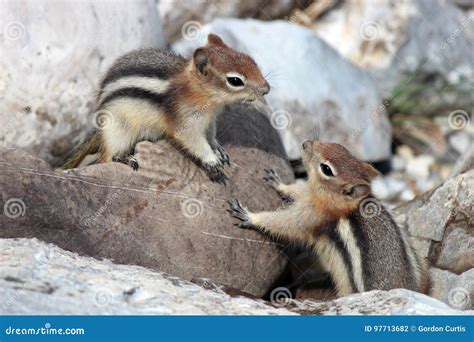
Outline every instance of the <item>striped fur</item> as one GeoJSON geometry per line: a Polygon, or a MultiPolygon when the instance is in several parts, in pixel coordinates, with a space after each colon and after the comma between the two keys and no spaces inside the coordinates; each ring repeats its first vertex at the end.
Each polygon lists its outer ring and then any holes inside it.
{"type": "MultiPolygon", "coordinates": [[[[133,151],[136,143],[143,140],[155,141],[167,137],[184,152],[219,180],[223,177],[222,171],[224,163],[228,161],[228,156],[216,140],[214,127],[217,115],[223,106],[230,103],[256,99],[269,91],[269,86],[254,61],[248,56],[230,48],[218,37],[211,34],[208,39],[208,45],[195,51],[193,58],[187,60],[170,52],[153,49],[144,49],[131,52],[119,58],[108,71],[102,80],[97,97],[97,112],[105,117],[106,122],[96,134],[101,139],[94,139],[100,146],[88,147],[99,151],[99,162],[109,162],[113,160],[122,160],[133,151]],[[227,74],[232,73],[242,75],[245,85],[237,89],[232,87],[228,82],[227,74]]],[[[68,168],[77,166],[88,151],[81,151],[66,164],[68,168]]]]}
{"type": "Polygon", "coordinates": [[[429,281],[426,266],[410,244],[409,238],[404,230],[400,228],[386,209],[371,197],[369,180],[377,173],[371,166],[359,161],[340,145],[315,141],[303,143],[304,153],[303,158],[308,174],[308,181],[299,180],[293,184],[283,184],[274,171],[267,172],[266,181],[281,194],[292,198],[293,202],[281,210],[262,212],[252,212],[241,206],[237,200],[230,201],[230,213],[241,221],[238,225],[245,228],[251,227],[270,235],[290,241],[300,241],[312,248],[320,258],[321,263],[332,276],[338,295],[344,295],[377,289],[386,290],[397,288],[403,288],[427,293],[429,286],[429,281]],[[365,211],[361,203],[369,199],[378,205],[377,212],[370,214],[365,211]],[[330,166],[333,170],[331,175],[324,174],[321,170],[321,163],[330,166]]]}

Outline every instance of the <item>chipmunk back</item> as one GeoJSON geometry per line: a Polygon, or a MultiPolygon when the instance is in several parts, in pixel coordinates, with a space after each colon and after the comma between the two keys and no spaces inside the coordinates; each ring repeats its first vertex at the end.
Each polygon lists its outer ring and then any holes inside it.
{"type": "Polygon", "coordinates": [[[303,144],[303,162],[308,173],[308,181],[300,180],[290,185],[283,184],[275,171],[269,169],[264,179],[281,194],[292,198],[293,202],[277,211],[259,212],[252,212],[245,208],[236,200],[231,200],[229,212],[241,221],[238,226],[242,228],[253,228],[270,235],[292,241],[301,241],[312,247],[319,256],[322,264],[331,275],[338,295],[343,295],[377,289],[386,290],[397,288],[404,288],[427,293],[429,283],[425,263],[415,252],[405,231],[398,226],[388,211],[371,193],[370,180],[379,173],[369,165],[356,159],[342,145],[317,141],[308,141],[303,144]]]}

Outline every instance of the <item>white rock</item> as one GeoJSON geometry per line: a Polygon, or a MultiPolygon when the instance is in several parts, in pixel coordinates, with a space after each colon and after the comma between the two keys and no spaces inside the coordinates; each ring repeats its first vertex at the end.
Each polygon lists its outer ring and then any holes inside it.
{"type": "Polygon", "coordinates": [[[374,195],[378,198],[382,200],[388,201],[392,200],[396,198],[406,189],[408,185],[407,185],[406,181],[390,176],[379,176],[372,180],[372,190],[374,195]]]}
{"type": "Polygon", "coordinates": [[[0,57],[0,100],[0,145],[24,149],[50,161],[69,151],[88,129],[92,128],[92,103],[99,79],[108,66],[120,55],[132,49],[147,46],[164,47],[164,42],[155,0],[126,1],[118,3],[106,1],[56,1],[52,0],[40,1],[29,0],[22,2],[9,1],[3,2],[0,14],[0,28],[4,34],[0,35],[2,50],[0,57]]]}
{"type": "Polygon", "coordinates": [[[297,312],[304,312],[307,314],[313,312],[324,315],[473,315],[474,311],[462,311],[451,308],[446,304],[438,300],[423,294],[403,289],[395,289],[388,291],[382,291],[376,290],[368,292],[354,294],[331,301],[325,302],[318,302],[309,300],[301,301],[292,301],[290,310],[297,312]]]}
{"type": "Polygon", "coordinates": [[[408,175],[413,176],[416,180],[422,178],[427,179],[430,175],[430,170],[433,165],[435,161],[433,156],[429,155],[420,155],[411,160],[408,161],[406,170],[408,175]]]}
{"type": "Polygon", "coordinates": [[[349,63],[308,29],[283,21],[263,22],[255,20],[219,19],[203,27],[199,36],[195,41],[181,40],[174,44],[173,48],[180,53],[189,56],[194,48],[205,43],[206,36],[210,31],[219,34],[230,46],[250,54],[258,63],[264,75],[269,73],[268,79],[273,88],[266,97],[272,109],[271,119],[275,127],[280,129],[288,154],[292,158],[300,157],[300,145],[305,140],[319,135],[319,139],[340,142],[349,148],[359,157],[366,160],[381,160],[390,157],[390,128],[381,96],[377,93],[377,85],[367,73],[349,63]]]}
{"type": "Polygon", "coordinates": [[[226,314],[243,315],[292,314],[284,309],[276,309],[261,302],[242,297],[232,297],[221,291],[211,291],[168,274],[151,271],[142,267],[113,264],[109,261],[101,261],[88,257],[83,257],[35,239],[0,239],[0,314],[111,314],[134,315],[140,314],[181,315],[199,314],[197,315],[226,314]]]}

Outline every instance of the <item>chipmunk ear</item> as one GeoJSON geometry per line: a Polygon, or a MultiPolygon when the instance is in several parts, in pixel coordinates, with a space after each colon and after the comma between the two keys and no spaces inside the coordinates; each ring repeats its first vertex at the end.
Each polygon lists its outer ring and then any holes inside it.
{"type": "Polygon", "coordinates": [[[373,167],[372,165],[365,163],[364,162],[364,167],[365,171],[370,179],[373,179],[372,178],[380,175],[380,172],[373,167]]]}
{"type": "Polygon", "coordinates": [[[369,185],[365,183],[355,183],[353,184],[349,184],[344,187],[342,193],[344,195],[349,196],[355,199],[360,198],[366,196],[370,194],[371,190],[369,185]]]}
{"type": "Polygon", "coordinates": [[[212,33],[208,35],[208,45],[213,45],[223,47],[227,47],[227,46],[223,41],[218,35],[212,33]]]}
{"type": "Polygon", "coordinates": [[[194,51],[193,58],[194,64],[196,68],[202,75],[206,76],[207,74],[208,65],[209,59],[208,52],[206,48],[199,48],[194,51]]]}

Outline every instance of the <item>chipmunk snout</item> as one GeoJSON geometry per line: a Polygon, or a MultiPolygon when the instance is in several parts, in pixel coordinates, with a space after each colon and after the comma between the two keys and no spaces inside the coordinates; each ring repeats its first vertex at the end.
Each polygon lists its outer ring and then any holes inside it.
{"type": "Polygon", "coordinates": [[[263,96],[269,93],[269,92],[271,88],[269,84],[268,83],[267,81],[266,83],[262,88],[262,96],[263,96]]]}

